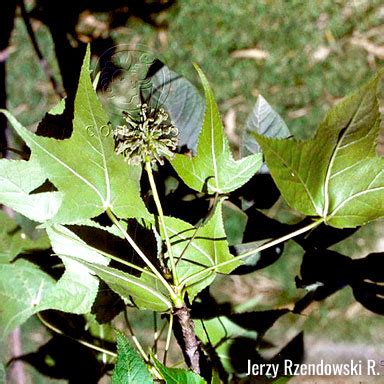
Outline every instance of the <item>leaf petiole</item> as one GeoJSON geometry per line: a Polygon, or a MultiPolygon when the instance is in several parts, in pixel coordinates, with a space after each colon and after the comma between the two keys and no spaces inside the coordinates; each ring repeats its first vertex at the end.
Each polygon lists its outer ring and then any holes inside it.
{"type": "Polygon", "coordinates": [[[128,317],[127,308],[125,308],[124,313],[124,319],[132,339],[136,347],[140,353],[144,361],[145,361],[148,365],[149,361],[147,354],[145,352],[143,347],[136,336],[131,325],[128,317]]]}
{"type": "Polygon", "coordinates": [[[121,232],[127,241],[150,269],[157,277],[164,286],[168,291],[172,300],[174,301],[178,299],[174,291],[170,285],[158,270],[141,250],[135,242],[127,232],[121,225],[119,221],[110,209],[111,208],[106,208],[106,212],[108,216],[113,223],[121,232]]]}
{"type": "Polygon", "coordinates": [[[257,252],[259,252],[279,244],[306,232],[316,227],[321,224],[325,220],[322,218],[306,226],[286,235],[274,240],[273,240],[245,253],[224,262],[205,268],[205,269],[190,275],[180,282],[180,286],[183,290],[191,280],[195,279],[200,276],[205,274],[210,271],[213,271],[220,267],[225,266],[238,261],[247,257],[257,252]]]}
{"type": "MultiPolygon", "coordinates": [[[[153,273],[132,263],[131,263],[116,256],[110,254],[106,252],[89,245],[89,244],[77,239],[70,236],[69,236],[63,232],[52,226],[52,230],[61,236],[70,239],[70,240],[78,243],[82,246],[98,253],[107,258],[111,260],[113,260],[119,263],[127,266],[133,269],[135,269],[141,272],[157,279],[159,278],[153,273]]],[[[64,256],[71,257],[71,255],[67,255],[60,253],[56,255],[59,256],[61,255],[64,256]]]]}
{"type": "Polygon", "coordinates": [[[165,239],[170,262],[171,269],[174,282],[175,286],[179,285],[176,269],[172,248],[168,234],[167,228],[165,224],[164,215],[158,193],[152,170],[150,161],[146,160],[145,164],[145,168],[147,173],[156,207],[159,215],[160,223],[163,229],[165,239]]]}
{"type": "Polygon", "coordinates": [[[195,230],[193,234],[189,240],[180,254],[176,262],[176,266],[182,259],[189,247],[195,239],[200,228],[212,217],[213,213],[216,209],[217,204],[220,200],[219,199],[219,193],[216,193],[214,197],[213,202],[210,208],[209,209],[207,216],[197,225],[195,230]]]}
{"type": "Polygon", "coordinates": [[[173,322],[174,318],[172,313],[170,313],[169,323],[167,335],[166,339],[166,343],[164,351],[163,362],[164,365],[166,365],[168,350],[169,350],[172,333],[173,327],[173,322]]]}
{"type": "Polygon", "coordinates": [[[36,315],[42,324],[52,331],[60,335],[64,336],[81,344],[89,348],[102,353],[106,355],[108,355],[116,359],[117,355],[116,353],[101,347],[95,345],[86,341],[72,337],[72,336],[67,335],[62,331],[44,319],[40,313],[37,313],[36,315]]]}

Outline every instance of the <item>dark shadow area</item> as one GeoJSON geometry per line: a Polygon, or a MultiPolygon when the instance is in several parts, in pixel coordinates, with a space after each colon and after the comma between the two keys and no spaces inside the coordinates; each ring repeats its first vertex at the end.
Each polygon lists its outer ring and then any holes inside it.
{"type": "MultiPolygon", "coordinates": [[[[202,321],[202,324],[208,320],[224,317],[245,330],[250,331],[255,331],[258,337],[252,338],[243,336],[233,337],[226,337],[212,345],[210,341],[202,346],[202,348],[207,358],[209,367],[208,372],[214,367],[224,382],[228,376],[218,355],[217,350],[224,342],[231,341],[228,355],[230,364],[236,373],[243,373],[247,372],[247,368],[248,360],[255,364],[268,363],[281,364],[286,358],[296,363],[302,362],[304,354],[303,336],[301,333],[293,339],[276,354],[273,358],[269,359],[263,358],[260,351],[266,350],[275,346],[268,342],[264,337],[265,333],[270,329],[279,318],[290,312],[289,309],[258,311],[239,313],[234,313],[232,308],[229,303],[218,304],[215,298],[209,293],[209,289],[205,289],[199,295],[199,299],[193,303],[191,314],[195,321],[202,321]]],[[[262,377],[259,377],[260,380],[266,380],[262,377]]],[[[265,383],[271,382],[267,380],[265,383]]]]}
{"type": "Polygon", "coordinates": [[[384,255],[383,253],[373,253],[363,258],[354,260],[337,252],[321,249],[312,248],[305,253],[300,271],[301,277],[296,277],[296,285],[301,289],[312,285],[312,289],[300,300],[295,304],[294,313],[300,313],[314,301],[322,301],[339,290],[349,285],[352,288],[355,299],[367,309],[379,315],[384,315],[384,272],[381,266],[384,255]]]}
{"type": "MultiPolygon", "coordinates": [[[[231,364],[235,369],[237,373],[247,373],[249,370],[248,360],[253,364],[272,364],[279,367],[277,377],[280,377],[284,375],[284,361],[288,360],[295,364],[299,364],[303,362],[304,358],[304,335],[302,331],[279,350],[273,357],[268,359],[263,357],[260,353],[255,350],[257,346],[252,339],[244,338],[239,338],[231,345],[230,350],[231,364]]],[[[270,383],[274,380],[268,379],[264,376],[260,375],[261,376],[253,376],[248,383],[270,383]]]]}
{"type": "MultiPolygon", "coordinates": [[[[134,264],[138,266],[145,267],[144,261],[140,258],[126,240],[120,237],[113,235],[106,230],[83,225],[83,226],[72,225],[67,228],[74,233],[82,240],[92,247],[98,250],[134,264]],[[113,241],[111,241],[111,236],[113,236],[113,241]]],[[[157,252],[156,241],[153,232],[138,224],[137,221],[132,219],[128,221],[127,230],[128,234],[132,237],[143,252],[150,258],[153,263],[159,267],[157,259],[157,252]]],[[[117,267],[125,272],[138,276],[138,271],[111,259],[109,266],[113,267],[117,267]]]]}
{"type": "MultiPolygon", "coordinates": [[[[71,384],[78,384],[85,383],[96,384],[105,373],[112,370],[113,364],[104,364],[97,360],[96,352],[67,337],[55,334],[47,343],[40,347],[37,351],[23,355],[9,362],[11,365],[13,361],[20,360],[29,364],[42,374],[51,378],[68,380],[66,381],[71,384]]],[[[70,318],[66,316],[64,321],[58,321],[55,325],[61,327],[67,331],[72,333],[72,337],[83,337],[83,341],[86,336],[75,333],[75,328],[79,328],[79,321],[70,318]]],[[[103,346],[105,348],[109,347],[114,349],[114,345],[107,345],[104,341],[103,346]]],[[[45,313],[43,315],[53,323],[51,316],[45,313]]],[[[97,341],[88,337],[88,340],[96,343],[97,341]]]]}

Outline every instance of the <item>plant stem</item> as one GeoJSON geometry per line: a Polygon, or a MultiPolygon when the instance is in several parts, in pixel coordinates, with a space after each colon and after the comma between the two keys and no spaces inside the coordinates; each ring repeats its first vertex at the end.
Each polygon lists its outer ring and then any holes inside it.
{"type": "Polygon", "coordinates": [[[135,334],[129,320],[127,310],[125,307],[124,314],[124,318],[128,329],[132,339],[136,347],[142,356],[145,362],[148,363],[149,361],[149,359],[143,348],[141,344],[135,335],[135,334]]]}
{"type": "Polygon", "coordinates": [[[153,339],[154,337],[153,352],[155,357],[157,357],[157,344],[159,335],[158,328],[157,320],[157,316],[156,312],[153,312],[154,330],[153,339]]]}
{"type": "Polygon", "coordinates": [[[147,173],[156,207],[158,212],[159,217],[161,226],[163,230],[167,248],[174,284],[176,286],[178,286],[178,280],[174,258],[172,248],[168,234],[167,228],[165,224],[164,216],[161,203],[159,197],[155,181],[153,175],[151,164],[149,160],[146,160],[145,164],[145,168],[147,173]]]}
{"type": "Polygon", "coordinates": [[[158,278],[164,286],[168,291],[172,300],[178,299],[174,291],[170,285],[147,257],[141,250],[135,242],[131,237],[125,230],[121,225],[119,221],[115,216],[111,210],[107,207],[106,212],[111,220],[118,228],[121,231],[125,238],[132,247],[145,263],[158,278]]]}
{"type": "Polygon", "coordinates": [[[183,352],[183,354],[188,365],[195,373],[200,374],[200,344],[196,336],[194,328],[194,323],[190,315],[190,312],[185,303],[179,307],[174,309],[173,315],[176,317],[180,330],[176,330],[175,335],[176,337],[178,333],[181,338],[177,338],[180,346],[183,352]]]}
{"type": "Polygon", "coordinates": [[[173,326],[173,322],[174,318],[172,312],[170,315],[169,324],[166,341],[165,349],[164,351],[163,364],[166,365],[167,356],[170,344],[170,342],[172,334],[173,326]]]}
{"type": "Polygon", "coordinates": [[[249,256],[257,252],[259,252],[274,246],[306,232],[314,228],[322,223],[324,219],[320,219],[300,229],[279,238],[262,245],[255,249],[247,252],[224,262],[215,265],[210,267],[208,267],[201,271],[192,274],[180,282],[180,285],[183,289],[187,284],[188,282],[200,276],[205,274],[210,271],[216,270],[216,269],[230,264],[236,262],[249,256]]]}
{"type": "Polygon", "coordinates": [[[41,323],[45,325],[47,328],[56,333],[63,336],[68,337],[68,338],[77,342],[89,348],[97,351],[115,358],[118,357],[116,353],[101,347],[95,345],[90,343],[83,340],[78,339],[71,336],[67,335],[62,331],[44,319],[40,313],[36,314],[41,323]]]}

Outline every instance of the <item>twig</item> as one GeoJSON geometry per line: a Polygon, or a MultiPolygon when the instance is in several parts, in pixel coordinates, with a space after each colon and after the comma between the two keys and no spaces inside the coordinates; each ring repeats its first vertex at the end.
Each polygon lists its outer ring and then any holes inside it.
{"type": "Polygon", "coordinates": [[[184,305],[174,310],[173,314],[176,318],[181,331],[183,344],[182,349],[188,365],[195,373],[200,373],[200,344],[196,336],[194,328],[194,323],[190,315],[189,310],[185,304],[184,305]]]}

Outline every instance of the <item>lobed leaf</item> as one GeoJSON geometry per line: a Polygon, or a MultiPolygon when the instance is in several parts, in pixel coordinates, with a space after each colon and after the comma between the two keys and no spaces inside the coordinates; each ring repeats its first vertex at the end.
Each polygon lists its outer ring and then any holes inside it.
{"type": "Polygon", "coordinates": [[[93,262],[108,263],[108,260],[99,254],[65,227],[53,225],[46,228],[54,252],[63,259],[66,268],[64,273],[57,282],[33,264],[22,260],[18,260],[11,264],[0,264],[0,320],[1,336],[3,337],[13,329],[21,324],[34,314],[43,310],[54,309],[69,313],[82,314],[90,312],[98,290],[99,280],[90,274],[88,269],[78,262],[65,257],[71,254],[93,262]]]}
{"type": "Polygon", "coordinates": [[[306,215],[322,217],[326,224],[339,228],[355,227],[384,216],[384,160],[376,155],[376,147],[380,126],[380,115],[377,90],[383,71],[354,93],[344,99],[329,111],[313,139],[305,141],[290,139],[275,139],[256,134],[255,136],[263,150],[267,165],[277,185],[288,204],[306,215]]]}
{"type": "MultiPolygon", "coordinates": [[[[177,218],[165,217],[165,223],[171,243],[173,255],[177,264],[176,270],[180,281],[196,273],[203,271],[208,267],[211,267],[222,262],[233,259],[233,256],[230,254],[223,223],[222,212],[222,203],[219,202],[212,216],[207,223],[202,226],[197,228],[177,218]]],[[[238,261],[222,267],[218,267],[215,271],[209,271],[195,279],[192,279],[187,286],[187,291],[191,302],[198,293],[213,282],[217,273],[222,273],[227,274],[240,265],[241,261],[238,261]]]]}
{"type": "Polygon", "coordinates": [[[90,312],[93,301],[96,294],[91,291],[87,292],[88,288],[87,281],[83,282],[80,274],[76,275],[72,273],[64,274],[60,280],[56,283],[51,277],[42,271],[32,263],[20,261],[10,264],[4,264],[0,265],[0,338],[3,338],[12,330],[26,321],[30,316],[41,311],[49,309],[53,309],[65,312],[79,314],[90,312]]]}
{"type": "Polygon", "coordinates": [[[45,297],[49,296],[55,285],[55,280],[42,271],[33,264],[25,261],[18,261],[12,264],[0,264],[0,338],[3,339],[15,328],[23,323],[31,316],[44,308],[43,302],[45,297]]]}
{"type": "Polygon", "coordinates": [[[171,163],[178,174],[187,185],[194,190],[211,194],[218,193],[228,193],[235,190],[244,184],[257,172],[261,165],[261,154],[255,154],[239,160],[234,160],[231,153],[227,139],[224,135],[223,127],[218,109],[211,89],[206,78],[201,69],[196,66],[204,88],[206,103],[205,114],[197,148],[197,156],[191,157],[181,154],[177,154],[171,163]]]}
{"type": "Polygon", "coordinates": [[[141,167],[126,164],[121,156],[117,156],[114,150],[113,132],[108,117],[99,101],[91,83],[89,66],[90,58],[90,51],[88,47],[81,70],[79,84],[76,96],[73,126],[73,132],[70,138],[66,140],[59,140],[35,135],[22,126],[9,112],[3,111],[17,132],[31,149],[33,155],[39,163],[42,174],[52,182],[63,195],[63,201],[57,213],[54,217],[54,222],[67,223],[94,217],[104,212],[106,208],[111,208],[118,217],[150,217],[140,197],[139,183],[141,172],[141,167]]]}

